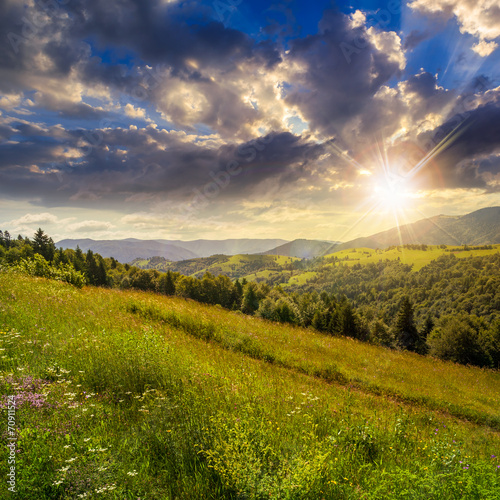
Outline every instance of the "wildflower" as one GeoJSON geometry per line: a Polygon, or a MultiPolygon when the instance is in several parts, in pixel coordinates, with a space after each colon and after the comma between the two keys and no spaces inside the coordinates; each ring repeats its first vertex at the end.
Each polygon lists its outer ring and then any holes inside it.
{"type": "Polygon", "coordinates": [[[133,472],[127,472],[127,476],[128,475],[132,477],[137,475],[138,474],[136,470],[131,471],[133,472]]]}

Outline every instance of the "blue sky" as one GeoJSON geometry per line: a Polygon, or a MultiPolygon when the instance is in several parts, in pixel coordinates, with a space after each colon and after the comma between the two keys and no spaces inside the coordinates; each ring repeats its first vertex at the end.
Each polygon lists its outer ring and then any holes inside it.
{"type": "Polygon", "coordinates": [[[46,2],[7,0],[0,5],[0,228],[28,236],[40,226],[56,238],[165,238],[180,239],[250,237],[312,238],[343,241],[437,214],[461,214],[500,203],[500,50],[500,8],[495,0],[440,0],[331,2],[222,0],[203,2],[170,0],[124,1],[71,0],[46,2]]]}

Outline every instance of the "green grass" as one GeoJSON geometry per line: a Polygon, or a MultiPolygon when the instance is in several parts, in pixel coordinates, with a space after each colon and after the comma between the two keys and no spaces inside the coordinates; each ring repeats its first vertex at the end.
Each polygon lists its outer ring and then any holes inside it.
{"type": "Polygon", "coordinates": [[[285,286],[292,285],[305,285],[309,279],[316,277],[319,274],[315,271],[306,271],[295,275],[291,277],[290,278],[285,286]]]}
{"type": "MultiPolygon", "coordinates": [[[[497,428],[500,405],[499,373],[465,367],[405,353],[394,352],[342,338],[325,337],[303,329],[288,327],[184,300],[137,292],[123,292],[85,287],[81,291],[61,283],[2,273],[0,277],[0,386],[3,394],[25,394],[16,412],[17,448],[17,492],[8,497],[24,500],[70,498],[161,499],[245,498],[308,499],[497,499],[500,494],[500,461],[500,437],[497,428]]],[[[6,478],[7,452],[0,456],[0,466],[6,478]]],[[[1,498],[8,495],[4,479],[1,498]]],[[[4,426],[1,439],[7,444],[4,426]]]]}
{"type": "MultiPolygon", "coordinates": [[[[172,270],[188,276],[201,278],[205,273],[209,272],[215,275],[223,274],[228,276],[233,279],[249,276],[255,278],[254,274],[263,271],[272,271],[277,269],[282,272],[281,267],[275,266],[283,266],[299,259],[291,257],[268,255],[239,254],[231,256],[217,255],[211,257],[191,259],[182,261],[172,262],[165,261],[152,265],[153,268],[162,271],[172,270]]],[[[146,268],[150,267],[153,259],[138,259],[134,260],[134,264],[142,268],[146,268]]]]}
{"type": "MultiPolygon", "coordinates": [[[[474,249],[467,251],[463,251],[463,247],[449,246],[444,249],[439,246],[429,246],[427,250],[415,250],[402,247],[384,250],[375,250],[367,248],[348,249],[327,255],[325,259],[336,257],[342,261],[344,265],[376,263],[385,260],[395,260],[400,259],[403,264],[413,264],[412,270],[417,271],[442,255],[449,255],[451,252],[459,258],[466,258],[470,256],[482,256],[494,254],[500,252],[500,245],[493,245],[493,249],[484,250],[474,249]]],[[[325,265],[335,265],[331,261],[325,265]]]]}

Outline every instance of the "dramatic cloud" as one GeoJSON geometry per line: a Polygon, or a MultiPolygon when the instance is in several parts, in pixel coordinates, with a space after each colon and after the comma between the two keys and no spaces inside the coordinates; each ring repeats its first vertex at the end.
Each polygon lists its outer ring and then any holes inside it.
{"type": "MultiPolygon", "coordinates": [[[[212,1],[72,0],[4,0],[0,5],[0,204],[6,221],[20,231],[30,232],[40,224],[73,234],[126,235],[125,227],[191,236],[224,230],[223,238],[242,227],[263,234],[273,234],[272,226],[281,222],[285,237],[300,229],[305,237],[316,220],[317,228],[349,227],[348,214],[367,204],[379,174],[390,168],[408,171],[433,149],[440,150],[414,180],[414,190],[422,190],[421,199],[438,198],[437,192],[469,188],[484,195],[487,204],[499,190],[498,157],[499,89],[491,89],[499,74],[491,55],[479,70],[465,63],[455,70],[453,63],[462,51],[475,60],[493,54],[500,34],[500,8],[494,0],[414,0],[410,5],[416,21],[406,30],[403,20],[409,9],[393,1],[372,12],[340,6],[323,10],[311,3],[307,18],[300,19],[300,7],[293,2],[269,5],[262,11],[259,3],[244,3],[222,20],[212,1]],[[450,29],[460,39],[455,54],[440,52],[450,29]],[[456,17],[462,36],[454,23],[435,23],[456,17]],[[426,44],[434,44],[432,53],[421,54],[426,44]]],[[[455,199],[454,211],[461,211],[455,199]]]]}
{"type": "Polygon", "coordinates": [[[399,74],[405,68],[405,60],[399,36],[393,32],[383,32],[373,27],[367,28],[358,15],[350,17],[332,10],[326,12],[319,26],[319,33],[302,39],[293,40],[289,58],[294,64],[290,72],[290,90],[286,92],[286,101],[298,107],[312,126],[331,136],[342,134],[346,136],[352,127],[351,120],[361,115],[364,109],[381,87],[391,78],[399,74]]]}
{"type": "Polygon", "coordinates": [[[444,18],[456,17],[462,32],[472,34],[480,40],[473,48],[480,56],[486,56],[492,53],[499,45],[494,41],[500,37],[500,6],[497,0],[415,0],[408,5],[413,9],[432,15],[444,18]]]}

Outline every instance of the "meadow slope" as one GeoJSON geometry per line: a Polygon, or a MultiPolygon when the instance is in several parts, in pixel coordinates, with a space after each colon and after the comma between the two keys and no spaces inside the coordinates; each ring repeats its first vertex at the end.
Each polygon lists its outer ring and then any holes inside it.
{"type": "MultiPolygon", "coordinates": [[[[63,283],[2,272],[0,276],[0,383],[4,408],[7,395],[17,395],[16,491],[11,498],[35,500],[67,498],[166,499],[236,498],[317,499],[463,498],[494,499],[500,497],[500,373],[461,366],[403,352],[391,351],[345,338],[324,336],[307,330],[277,324],[185,300],[138,292],[125,292],[89,287],[79,290],[63,283]]],[[[6,472],[8,455],[0,456],[0,467],[6,472]]],[[[4,426],[2,440],[8,443],[4,426]]],[[[0,487],[5,496],[6,481],[0,487]]]]}

